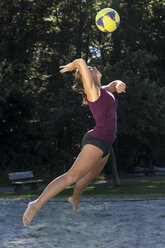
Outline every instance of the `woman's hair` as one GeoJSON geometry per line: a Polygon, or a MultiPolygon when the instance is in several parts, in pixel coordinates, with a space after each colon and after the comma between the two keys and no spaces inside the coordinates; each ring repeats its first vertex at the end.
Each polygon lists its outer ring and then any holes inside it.
{"type": "Polygon", "coordinates": [[[82,95],[83,99],[83,103],[82,103],[83,105],[88,103],[85,101],[85,98],[86,94],[85,94],[82,80],[82,76],[79,71],[78,68],[75,73],[75,83],[72,87],[72,89],[82,95]]]}

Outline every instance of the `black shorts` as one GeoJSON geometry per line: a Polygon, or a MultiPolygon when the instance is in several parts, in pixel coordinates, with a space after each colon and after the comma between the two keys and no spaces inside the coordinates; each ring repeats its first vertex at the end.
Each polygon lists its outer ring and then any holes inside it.
{"type": "Polygon", "coordinates": [[[87,144],[91,144],[100,148],[103,152],[102,158],[109,154],[110,154],[112,147],[113,141],[100,139],[101,138],[97,138],[93,136],[88,133],[86,133],[82,140],[82,147],[87,144]]]}

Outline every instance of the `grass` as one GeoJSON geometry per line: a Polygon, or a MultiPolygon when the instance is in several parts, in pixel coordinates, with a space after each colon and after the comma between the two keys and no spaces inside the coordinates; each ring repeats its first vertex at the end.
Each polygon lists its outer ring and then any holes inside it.
{"type": "MultiPolygon", "coordinates": [[[[93,185],[88,186],[84,193],[83,192],[83,197],[96,197],[117,198],[154,198],[165,197],[165,178],[160,178],[156,179],[144,180],[135,181],[123,182],[120,187],[114,187],[114,185],[110,183],[93,185]]],[[[43,191],[39,190],[37,191],[26,191],[18,193],[19,192],[6,192],[0,193],[0,198],[20,199],[29,198],[35,198],[43,191]]],[[[60,193],[57,197],[67,197],[71,195],[73,191],[73,187],[71,186],[66,189],[60,193]]]]}

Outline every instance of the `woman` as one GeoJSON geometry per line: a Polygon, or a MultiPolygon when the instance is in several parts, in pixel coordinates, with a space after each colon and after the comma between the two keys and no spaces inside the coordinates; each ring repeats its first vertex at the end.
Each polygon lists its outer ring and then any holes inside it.
{"type": "Polygon", "coordinates": [[[59,67],[61,68],[60,72],[63,73],[70,71],[76,70],[75,78],[76,82],[74,89],[81,93],[85,91],[85,100],[87,101],[96,122],[96,127],[85,135],[82,142],[82,149],[74,163],[68,172],[55,179],[50,183],[39,197],[34,201],[29,203],[23,217],[24,226],[27,226],[32,220],[41,207],[50,199],[56,195],[68,186],[75,183],[73,195],[68,200],[73,206],[74,211],[76,212],[81,195],[87,185],[100,173],[107,161],[114,141],[116,136],[116,108],[117,104],[115,99],[111,92],[117,91],[118,93],[125,92],[126,85],[122,81],[118,80],[112,82],[106,86],[101,87],[101,73],[96,68],[88,67],[86,63],[83,59],[77,59],[66,65],[59,67]]]}

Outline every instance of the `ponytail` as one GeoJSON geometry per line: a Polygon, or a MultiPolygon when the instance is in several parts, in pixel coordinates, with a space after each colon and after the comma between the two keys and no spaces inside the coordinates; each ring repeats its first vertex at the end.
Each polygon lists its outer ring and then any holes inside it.
{"type": "Polygon", "coordinates": [[[77,69],[75,73],[75,83],[72,87],[72,89],[82,95],[83,101],[82,105],[87,104],[87,101],[85,100],[86,94],[84,93],[84,89],[82,79],[82,77],[78,69],[77,69]]]}

